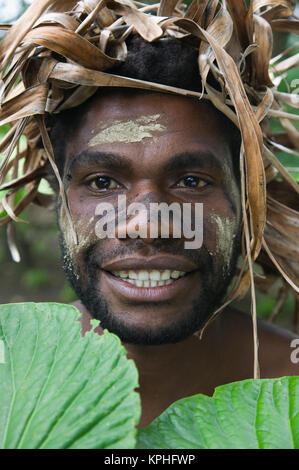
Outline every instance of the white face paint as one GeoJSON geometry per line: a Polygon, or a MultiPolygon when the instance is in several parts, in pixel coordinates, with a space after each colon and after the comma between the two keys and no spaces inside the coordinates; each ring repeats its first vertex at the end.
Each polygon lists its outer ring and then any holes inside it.
{"type": "Polygon", "coordinates": [[[59,224],[62,231],[65,245],[66,252],[64,256],[64,265],[68,265],[69,269],[72,269],[75,277],[79,280],[78,268],[75,262],[75,258],[82,248],[85,248],[97,241],[97,240],[94,234],[94,226],[95,216],[91,217],[88,222],[73,219],[73,228],[76,232],[77,236],[77,244],[76,244],[72,235],[72,229],[69,222],[68,218],[60,213],[60,222],[59,224]]]}
{"type": "Polygon", "coordinates": [[[222,255],[224,261],[223,268],[223,273],[226,274],[229,268],[232,253],[235,234],[236,224],[235,220],[228,217],[221,217],[217,215],[213,214],[211,217],[216,225],[216,250],[218,254],[222,255]]]}
{"type": "Polygon", "coordinates": [[[160,133],[166,130],[165,126],[158,122],[161,116],[159,114],[143,116],[135,120],[111,120],[106,122],[100,126],[100,130],[89,142],[88,146],[91,147],[101,144],[112,143],[133,143],[140,142],[146,138],[152,138],[155,142],[157,138],[156,134],[160,133]]]}

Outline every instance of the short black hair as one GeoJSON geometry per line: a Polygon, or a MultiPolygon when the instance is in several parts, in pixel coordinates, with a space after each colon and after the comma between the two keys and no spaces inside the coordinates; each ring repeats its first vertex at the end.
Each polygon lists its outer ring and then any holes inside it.
{"type": "Polygon", "coordinates": [[[202,84],[198,68],[198,49],[181,40],[169,37],[158,40],[151,43],[144,40],[139,36],[133,36],[127,41],[128,53],[126,61],[114,68],[112,72],[117,75],[153,82],[199,92],[202,92],[202,84]]]}
{"type": "MultiPolygon", "coordinates": [[[[163,38],[150,43],[138,35],[132,35],[127,41],[128,54],[126,61],[108,71],[116,75],[138,79],[198,92],[202,92],[202,83],[198,67],[198,47],[173,37],[163,38]]],[[[46,121],[54,152],[56,163],[61,176],[63,173],[65,157],[66,136],[71,135],[83,114],[85,108],[93,97],[74,109],[67,110],[58,114],[48,115],[46,121]]],[[[241,140],[239,131],[236,127],[228,118],[215,108],[215,112],[220,116],[226,133],[230,140],[233,158],[233,167],[237,182],[239,182],[239,155],[241,140]]],[[[48,163],[49,172],[47,180],[57,189],[57,180],[48,163]]],[[[219,84],[210,74],[207,81],[215,88],[219,88],[219,84]]],[[[138,89],[139,92],[149,93],[148,91],[138,89]]],[[[99,88],[98,94],[103,92],[103,88],[99,88]]]]}

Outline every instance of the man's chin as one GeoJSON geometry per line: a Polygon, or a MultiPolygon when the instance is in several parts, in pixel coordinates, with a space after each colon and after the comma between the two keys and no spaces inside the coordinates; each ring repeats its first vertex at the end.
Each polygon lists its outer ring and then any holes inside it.
{"type": "Polygon", "coordinates": [[[124,308],[119,312],[111,308],[102,295],[100,295],[93,290],[93,292],[86,291],[79,296],[81,301],[92,317],[100,321],[101,328],[109,331],[117,335],[123,343],[142,345],[159,345],[177,343],[182,341],[193,335],[197,331],[201,329],[214,311],[214,305],[206,297],[193,302],[189,308],[186,306],[178,311],[176,306],[172,312],[167,312],[167,308],[156,305],[155,307],[147,305],[144,306],[140,305],[138,312],[133,312],[124,308]]]}
{"type": "MultiPolygon", "coordinates": [[[[92,318],[99,320],[101,328],[117,335],[123,343],[127,344],[146,345],[158,345],[178,343],[185,340],[203,327],[217,308],[221,303],[224,296],[224,292],[219,296],[212,299],[209,293],[209,289],[202,289],[198,298],[194,300],[189,306],[185,305],[178,310],[178,305],[159,305],[139,304],[137,311],[132,311],[133,307],[127,306],[122,309],[113,309],[102,293],[92,285],[83,290],[75,277],[69,275],[69,279],[80,300],[92,318]]],[[[134,306],[134,310],[138,307],[134,306]]]]}
{"type": "Polygon", "coordinates": [[[161,327],[142,327],[137,324],[126,324],[124,321],[120,322],[111,318],[108,322],[100,320],[102,328],[107,330],[117,335],[123,343],[127,344],[144,345],[148,345],[148,346],[178,343],[186,339],[196,332],[201,326],[189,325],[185,323],[160,326],[161,327]]]}
{"type": "Polygon", "coordinates": [[[171,300],[159,302],[155,306],[153,302],[146,305],[142,302],[138,307],[139,311],[131,311],[138,306],[118,305],[117,309],[113,308],[114,298],[108,300],[99,288],[98,265],[92,261],[92,247],[87,250],[84,256],[84,276],[80,275],[76,276],[75,264],[69,254],[64,243],[61,243],[64,262],[64,269],[70,282],[78,297],[91,316],[100,321],[100,327],[117,335],[123,343],[143,345],[158,345],[176,343],[183,341],[205,326],[207,322],[216,309],[221,306],[232,278],[231,274],[226,277],[213,275],[212,267],[208,272],[206,276],[202,276],[199,288],[191,289],[189,305],[188,300],[179,308],[178,304],[171,306],[171,300]]]}

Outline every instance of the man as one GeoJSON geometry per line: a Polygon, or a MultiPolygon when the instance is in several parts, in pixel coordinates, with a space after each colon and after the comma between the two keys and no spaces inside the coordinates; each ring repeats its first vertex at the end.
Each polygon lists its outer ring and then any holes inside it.
{"type": "MultiPolygon", "coordinates": [[[[119,336],[138,369],[143,412],[139,426],[148,424],[175,400],[198,393],[212,394],[215,386],[252,377],[253,347],[251,318],[228,307],[205,329],[214,312],[222,306],[237,270],[237,262],[241,253],[242,216],[240,170],[240,133],[233,123],[208,101],[193,97],[146,90],[102,87],[80,106],[49,118],[47,124],[56,162],[67,199],[67,212],[56,180],[47,172],[47,176],[58,192],[57,213],[64,269],[79,299],[74,305],[82,312],[82,335],[90,328],[90,318],[100,319],[99,335],[104,327],[119,336]],[[175,216],[169,218],[169,237],[162,237],[163,220],[158,219],[157,230],[151,230],[153,222],[148,216],[152,204],[189,206],[192,231],[202,230],[202,244],[194,249],[186,248],[187,236],[175,237],[175,216]],[[146,218],[135,212],[124,217],[111,216],[115,227],[114,236],[100,237],[107,227],[102,224],[98,230],[102,204],[109,204],[118,213],[120,196],[126,196],[126,208],[131,204],[141,204],[147,210],[146,218]],[[195,213],[200,204],[202,216],[199,224],[195,213]],[[203,331],[201,339],[193,333],[203,331]],[[74,241],[73,228],[77,236],[74,241]]],[[[124,63],[110,70],[114,75],[200,92],[203,84],[199,78],[197,64],[198,53],[196,47],[174,38],[163,38],[150,44],[133,35],[127,42],[128,54],[124,63]]],[[[290,360],[292,335],[263,322],[258,323],[260,377],[274,377],[299,374],[299,366],[290,360]]],[[[222,90],[209,74],[208,85],[222,90]]]]}
{"type": "MultiPolygon", "coordinates": [[[[209,103],[192,98],[137,90],[105,89],[100,91],[77,110],[60,115],[50,135],[67,189],[68,201],[78,238],[78,245],[73,244],[66,219],[59,216],[60,236],[65,270],[79,298],[75,304],[82,313],[83,332],[88,329],[90,317],[98,318],[101,322],[98,332],[105,328],[119,336],[138,367],[143,413],[140,425],[146,425],[176,399],[198,393],[212,394],[217,385],[250,377],[252,373],[252,341],[251,318],[228,308],[209,327],[200,340],[192,334],[202,328],[216,308],[220,307],[236,269],[237,258],[240,253],[241,211],[238,171],[239,137],[233,125],[209,103]],[[99,203],[111,203],[117,211],[118,195],[126,195],[128,205],[137,202],[149,207],[151,203],[180,203],[203,204],[203,245],[198,249],[184,249],[185,238],[162,238],[159,232],[155,238],[150,237],[150,218],[142,220],[147,229],[144,236],[129,237],[136,229],[136,215],[128,216],[122,225],[118,224],[115,238],[99,239],[95,233],[95,215],[99,203]]],[[[261,377],[270,377],[297,374],[299,370],[290,360],[290,343],[293,335],[261,323],[259,328],[261,377]]],[[[179,86],[181,72],[162,56],[174,54],[173,49],[181,46],[174,39],[159,45],[160,60],[164,65],[164,78],[158,77],[159,63],[155,62],[155,70],[149,67],[155,47],[135,39],[126,66],[126,77],[131,63],[139,56],[138,78],[145,80],[179,86]],[[135,54],[136,42],[143,53],[135,54]]],[[[192,70],[188,70],[190,51],[181,67],[192,78],[192,70]]],[[[188,49],[181,47],[180,54],[182,62],[188,49]]]]}

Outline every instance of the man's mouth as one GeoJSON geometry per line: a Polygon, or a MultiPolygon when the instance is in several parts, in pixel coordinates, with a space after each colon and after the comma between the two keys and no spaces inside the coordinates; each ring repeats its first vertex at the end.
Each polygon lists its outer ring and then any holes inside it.
{"type": "Polygon", "coordinates": [[[165,301],[180,297],[183,298],[195,288],[198,288],[199,276],[198,266],[190,260],[179,256],[162,254],[157,256],[148,258],[142,257],[126,258],[115,260],[101,266],[102,277],[101,278],[102,288],[107,289],[116,297],[138,302],[165,301]]]}
{"type": "Polygon", "coordinates": [[[178,279],[186,275],[186,272],[177,270],[172,270],[168,269],[162,270],[146,270],[142,269],[140,270],[134,270],[114,271],[110,272],[116,277],[122,280],[139,288],[152,288],[165,286],[169,285],[173,283],[178,279]]]}

